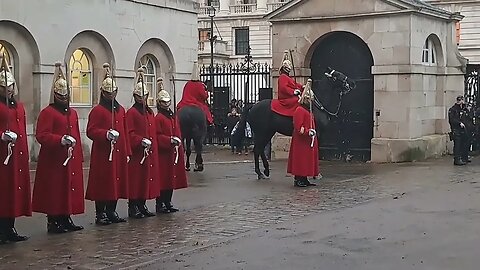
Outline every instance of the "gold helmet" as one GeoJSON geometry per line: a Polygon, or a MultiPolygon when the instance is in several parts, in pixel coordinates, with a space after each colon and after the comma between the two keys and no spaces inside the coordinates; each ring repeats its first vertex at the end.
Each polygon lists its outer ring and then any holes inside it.
{"type": "Polygon", "coordinates": [[[311,88],[312,80],[310,79],[308,79],[301,96],[298,103],[306,105],[313,101],[313,97],[314,99],[314,94],[311,88]]]}
{"type": "Polygon", "coordinates": [[[113,80],[111,71],[110,64],[106,63],[103,64],[104,72],[104,79],[102,82],[101,86],[101,90],[106,92],[111,93],[118,90],[118,88],[116,85],[115,81],[113,80]]]}
{"type": "Polygon", "coordinates": [[[68,94],[68,88],[66,79],[64,74],[61,68],[61,63],[56,61],[55,65],[55,69],[53,78],[52,91],[54,93],[64,96],[68,94]]]}
{"type": "Polygon", "coordinates": [[[7,87],[12,85],[16,82],[13,74],[12,74],[8,64],[6,55],[4,54],[2,55],[1,56],[0,76],[0,86],[7,87]]]}
{"type": "Polygon", "coordinates": [[[289,56],[289,50],[285,50],[284,53],[282,61],[282,64],[280,69],[282,69],[286,72],[288,73],[289,72],[292,70],[293,66],[289,56]]]}
{"type": "Polygon", "coordinates": [[[144,75],[145,71],[145,67],[143,66],[137,70],[137,74],[136,77],[137,77],[135,86],[134,87],[133,94],[136,95],[141,96],[139,97],[145,96],[149,94],[149,91],[145,83],[144,82],[145,80],[144,75]]]}
{"type": "Polygon", "coordinates": [[[158,78],[157,81],[157,89],[159,90],[157,96],[157,100],[160,101],[166,102],[170,102],[171,100],[170,94],[164,89],[163,80],[162,78],[158,78]]]}
{"type": "Polygon", "coordinates": [[[194,61],[193,65],[192,74],[191,80],[194,81],[200,81],[200,77],[199,72],[198,65],[197,61],[194,61]]]}

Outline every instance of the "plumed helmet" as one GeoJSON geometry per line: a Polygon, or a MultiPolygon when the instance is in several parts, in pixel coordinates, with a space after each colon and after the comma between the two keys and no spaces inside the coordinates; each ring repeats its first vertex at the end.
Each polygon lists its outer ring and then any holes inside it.
{"type": "Polygon", "coordinates": [[[291,60],[289,56],[289,51],[285,49],[282,61],[281,69],[282,69],[287,73],[291,71],[293,67],[291,60]]]}
{"type": "Polygon", "coordinates": [[[145,83],[144,77],[145,71],[145,67],[143,66],[137,70],[136,81],[133,92],[134,95],[143,96],[145,96],[149,94],[149,91],[145,83]]]}
{"type": "Polygon", "coordinates": [[[158,78],[157,81],[157,89],[159,90],[157,96],[157,100],[160,101],[166,102],[170,102],[171,100],[170,94],[164,89],[163,80],[162,78],[158,78]]]}
{"type": "Polygon", "coordinates": [[[110,64],[106,63],[103,64],[104,72],[104,79],[102,82],[101,86],[101,90],[106,92],[111,93],[118,90],[118,87],[116,86],[116,82],[113,80],[112,75],[110,64]]]}
{"type": "Polygon", "coordinates": [[[10,86],[14,84],[15,84],[15,79],[10,69],[8,64],[6,55],[4,54],[2,55],[0,55],[1,59],[0,74],[0,86],[10,86]]]}
{"type": "Polygon", "coordinates": [[[200,76],[199,72],[198,63],[195,61],[193,64],[192,75],[191,80],[194,81],[200,81],[200,76]]]}
{"type": "Polygon", "coordinates": [[[299,103],[302,104],[308,104],[313,100],[314,96],[314,94],[311,88],[312,80],[310,79],[308,79],[301,96],[299,100],[299,103]]]}

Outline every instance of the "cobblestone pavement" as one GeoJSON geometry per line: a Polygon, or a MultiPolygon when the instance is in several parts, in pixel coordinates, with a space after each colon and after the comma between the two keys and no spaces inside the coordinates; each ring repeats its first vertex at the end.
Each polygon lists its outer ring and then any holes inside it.
{"type": "MultiPolygon", "coordinates": [[[[450,164],[450,159],[413,164],[388,165],[322,163],[323,178],[319,181],[317,187],[302,189],[293,189],[291,178],[285,176],[285,162],[274,162],[272,180],[257,182],[252,171],[252,164],[210,165],[203,174],[191,174],[190,180],[192,187],[182,193],[177,201],[186,202],[189,198],[195,200],[196,204],[185,203],[187,209],[172,215],[164,215],[141,220],[131,220],[127,223],[102,227],[91,226],[80,232],[61,235],[49,235],[43,234],[26,242],[0,247],[0,269],[105,269],[136,268],[149,265],[165,258],[203,248],[230,240],[244,233],[263,228],[326,211],[352,206],[388,196],[402,196],[406,189],[421,188],[422,184],[418,177],[435,177],[449,173],[455,176],[458,172],[450,164]],[[231,201],[228,197],[217,201],[213,197],[220,193],[223,185],[236,194],[231,201]],[[440,169],[451,168],[446,172],[440,169]]],[[[455,177],[455,181],[468,181],[477,170],[473,169],[455,177]]]]}

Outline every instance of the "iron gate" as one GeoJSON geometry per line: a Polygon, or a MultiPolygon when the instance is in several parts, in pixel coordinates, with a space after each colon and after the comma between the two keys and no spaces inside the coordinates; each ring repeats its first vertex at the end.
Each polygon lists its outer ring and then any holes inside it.
{"type": "Polygon", "coordinates": [[[209,86],[210,82],[213,81],[213,92],[211,92],[209,101],[214,119],[215,126],[213,130],[209,131],[209,135],[207,139],[207,143],[224,145],[230,143],[230,133],[227,127],[227,115],[230,110],[230,101],[233,99],[242,100],[244,104],[244,108],[247,108],[259,101],[262,96],[271,96],[272,90],[271,67],[269,64],[252,63],[250,58],[245,58],[249,60],[245,63],[214,65],[212,69],[209,65],[204,65],[200,67],[200,78],[209,86]]]}
{"type": "Polygon", "coordinates": [[[478,151],[480,148],[480,130],[479,126],[480,122],[480,91],[480,65],[467,65],[467,71],[465,75],[465,88],[464,92],[465,100],[468,106],[473,110],[474,116],[475,129],[473,138],[472,142],[472,146],[474,151],[478,151]]]}

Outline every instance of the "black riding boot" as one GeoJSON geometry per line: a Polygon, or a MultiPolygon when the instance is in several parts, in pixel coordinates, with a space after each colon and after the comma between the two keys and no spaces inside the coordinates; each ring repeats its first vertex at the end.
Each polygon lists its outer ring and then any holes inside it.
{"type": "Polygon", "coordinates": [[[83,228],[85,227],[74,224],[73,220],[72,219],[69,215],[66,215],[61,217],[63,222],[64,227],[69,231],[77,231],[85,229],[83,228]]]}
{"type": "Polygon", "coordinates": [[[108,218],[106,214],[106,206],[107,202],[103,201],[97,201],[95,202],[96,212],[96,218],[95,223],[98,225],[109,225],[112,223],[108,218]]]}
{"type": "Polygon", "coordinates": [[[306,187],[308,186],[305,182],[303,178],[304,177],[298,176],[294,176],[294,186],[297,187],[306,187]]]}
{"type": "Polygon", "coordinates": [[[178,209],[174,208],[171,202],[173,194],[173,190],[164,190],[166,191],[161,191],[164,193],[163,202],[168,213],[172,213],[180,211],[178,209]]]}
{"type": "Polygon", "coordinates": [[[149,210],[146,205],[146,200],[139,200],[139,211],[146,217],[151,217],[155,216],[155,214],[149,211],[149,210]]]}
{"type": "Polygon", "coordinates": [[[2,245],[8,243],[9,241],[7,236],[9,235],[7,234],[9,226],[8,221],[6,218],[0,218],[0,245],[2,245]]]}
{"type": "Polygon", "coordinates": [[[146,217],[140,212],[139,205],[139,200],[129,200],[128,205],[128,214],[130,218],[140,219],[146,217]]]}
{"type": "Polygon", "coordinates": [[[112,223],[119,223],[126,222],[126,219],[120,218],[117,212],[116,213],[117,200],[113,200],[115,201],[111,201],[107,202],[106,207],[106,213],[108,220],[112,223]]]}
{"type": "Polygon", "coordinates": [[[26,236],[22,236],[18,234],[14,226],[15,222],[15,218],[9,218],[7,222],[8,226],[9,225],[6,231],[7,235],[7,240],[11,242],[16,242],[25,241],[29,238],[26,236]]]}
{"type": "Polygon", "coordinates": [[[63,222],[62,216],[53,216],[47,215],[47,232],[50,233],[57,234],[64,233],[68,232],[68,230],[65,226],[63,222]]]}

